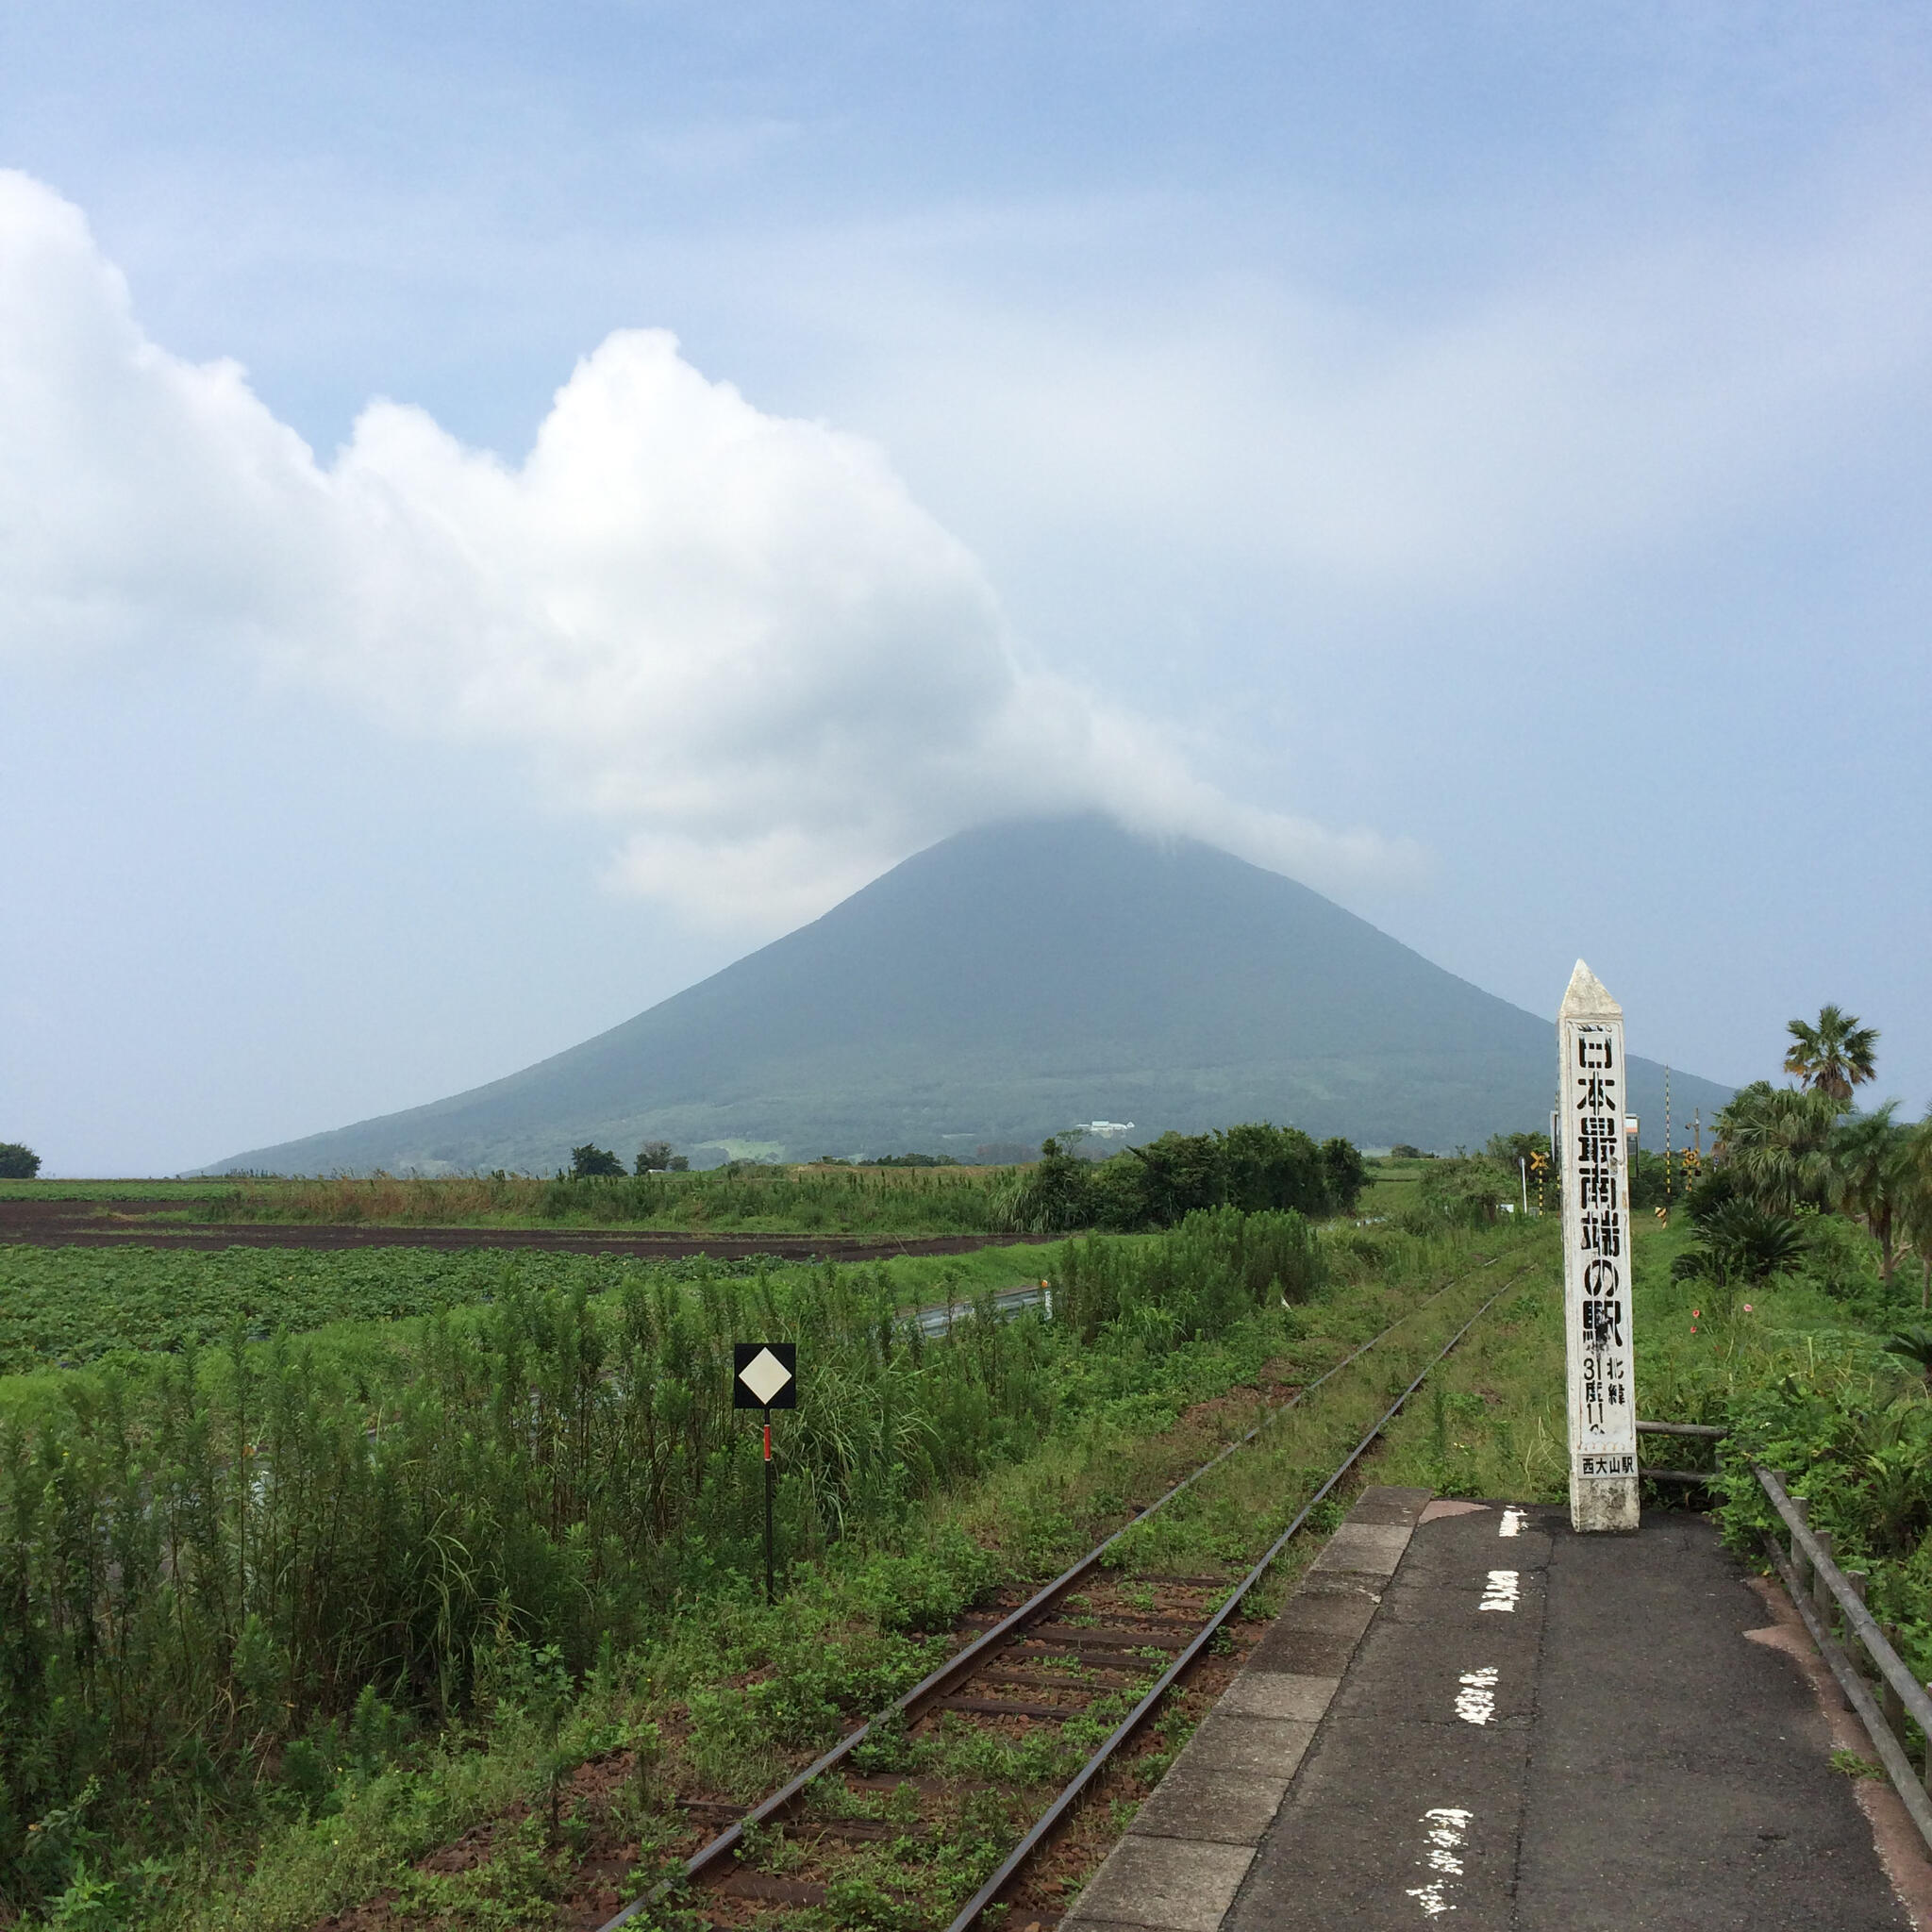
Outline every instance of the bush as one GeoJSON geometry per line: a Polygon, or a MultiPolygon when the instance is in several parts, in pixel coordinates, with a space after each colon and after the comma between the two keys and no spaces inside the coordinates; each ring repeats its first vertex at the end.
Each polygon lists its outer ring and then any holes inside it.
{"type": "Polygon", "coordinates": [[[1473,1228],[1492,1224],[1498,1218],[1498,1203],[1515,1199],[1521,1175],[1484,1157],[1457,1157],[1433,1160],[1420,1180],[1418,1207],[1407,1211],[1420,1225],[1433,1232],[1444,1224],[1473,1228]]]}
{"type": "Polygon", "coordinates": [[[1224,1333],[1239,1316],[1277,1302],[1295,1304],[1311,1299],[1324,1282],[1323,1260],[1314,1229],[1304,1216],[1292,1210],[1256,1214],[1222,1208],[1194,1211],[1156,1242],[1129,1245],[1091,1236],[1062,1249],[1054,1286],[1053,1319],[1089,1342],[1117,1322],[1158,1339],[1192,1340],[1224,1333]]]}
{"type": "Polygon", "coordinates": [[[1029,1231],[1053,1232],[1085,1225],[1126,1232],[1175,1226],[1194,1213],[1225,1208],[1251,1214],[1293,1211],[1309,1217],[1352,1211],[1367,1178],[1366,1164],[1355,1145],[1337,1137],[1319,1146],[1297,1129],[1250,1123],[1192,1137],[1172,1132],[1096,1164],[1080,1161],[1051,1140],[1019,1196],[1015,1224],[1029,1231]]]}
{"type": "Polygon", "coordinates": [[[592,1143],[573,1147],[571,1175],[573,1179],[623,1177],[625,1174],[623,1164],[613,1153],[597,1147],[592,1143]]]}
{"type": "Polygon", "coordinates": [[[1332,1137],[1321,1143],[1320,1154],[1328,1211],[1339,1214],[1354,1213],[1368,1179],[1367,1164],[1359,1150],[1351,1142],[1341,1137],[1332,1137]]]}
{"type": "Polygon", "coordinates": [[[0,1142],[0,1179],[31,1179],[37,1176],[42,1164],[41,1158],[29,1148],[20,1143],[0,1142]]]}
{"type": "Polygon", "coordinates": [[[1874,1339],[1845,1337],[1823,1341],[1769,1383],[1743,1394],[1730,1408],[1731,1434],[1720,1447],[1724,1500],[1719,1514],[1728,1542],[1746,1557],[1757,1557],[1760,1533],[1781,1529],[1751,1470],[1754,1463],[1783,1472],[1790,1493],[1809,1499],[1811,1523],[1833,1535],[1838,1564],[1869,1573],[1868,1600],[1875,1617],[1898,1628],[1900,1651],[1921,1679],[1932,1669],[1932,1616],[1927,1607],[1932,1581],[1932,1408],[1923,1378],[1874,1346],[1874,1339]]]}
{"type": "Polygon", "coordinates": [[[1689,1211],[1693,1221],[1701,1224],[1723,1208],[1725,1205],[1740,1198],[1736,1174],[1727,1165],[1717,1163],[1709,1166],[1689,1188],[1686,1197],[1689,1211]]]}
{"type": "Polygon", "coordinates": [[[1796,1219],[1764,1212],[1744,1201],[1732,1200],[1699,1221],[1692,1245],[1673,1263],[1673,1275],[1681,1280],[1703,1280],[1717,1284],[1753,1285],[1794,1268],[1806,1249],[1804,1231],[1796,1219]]]}
{"type": "Polygon", "coordinates": [[[1044,1233],[1060,1232],[1093,1224],[1096,1176],[1092,1166],[1062,1148],[1055,1138],[1042,1142],[1040,1160],[1024,1182],[1013,1209],[1014,1225],[1020,1230],[1044,1233]]]}
{"type": "Polygon", "coordinates": [[[1890,1298],[1885,1295],[1879,1272],[1875,1243],[1855,1224],[1838,1215],[1806,1215],[1801,1222],[1804,1232],[1804,1251],[1796,1271],[1834,1301],[1872,1309],[1874,1314],[1890,1298]]]}

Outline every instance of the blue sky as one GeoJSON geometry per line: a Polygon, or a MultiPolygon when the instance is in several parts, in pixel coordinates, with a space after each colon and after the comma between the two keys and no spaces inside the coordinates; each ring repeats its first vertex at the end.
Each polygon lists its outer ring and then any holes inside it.
{"type": "Polygon", "coordinates": [[[455,1091],[575,1042],[810,914],[917,846],[990,812],[1096,803],[1295,872],[1457,973],[1537,1010],[1552,1010],[1580,952],[1626,1003],[1633,1047],[1725,1080],[1773,1070],[1786,1018],[1837,999],[1882,1028],[1880,1088],[1917,1112],[1932,1093],[1924,825],[1932,484],[1932,17],[1907,6],[303,8],[11,8],[1,23],[0,810],[13,834],[0,949],[0,1138],[29,1140],[59,1172],[168,1171],[455,1091]]]}

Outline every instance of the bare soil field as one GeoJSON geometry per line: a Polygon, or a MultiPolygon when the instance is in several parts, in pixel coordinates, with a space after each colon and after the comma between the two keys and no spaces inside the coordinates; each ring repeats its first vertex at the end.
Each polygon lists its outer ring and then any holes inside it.
{"type": "Polygon", "coordinates": [[[735,1234],[500,1228],[193,1222],[175,1218],[179,1209],[165,1201],[112,1199],[42,1201],[0,1199],[0,1242],[39,1246],[148,1246],[209,1251],[238,1247],[342,1250],[392,1247],[523,1249],[647,1259],[676,1259],[703,1255],[724,1259],[762,1255],[798,1260],[868,1261],[892,1255],[944,1255],[1060,1239],[1006,1233],[939,1236],[735,1234]]]}

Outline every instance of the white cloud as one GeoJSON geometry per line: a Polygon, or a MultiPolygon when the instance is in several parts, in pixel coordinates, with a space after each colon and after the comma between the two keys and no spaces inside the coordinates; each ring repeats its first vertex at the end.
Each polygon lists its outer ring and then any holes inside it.
{"type": "Polygon", "coordinates": [[[838,345],[840,408],[884,436],[1015,585],[1030,554],[1062,564],[1072,544],[1124,557],[1127,571],[1174,556],[1199,575],[1291,583],[1304,608],[1434,614],[1482,602],[1510,604],[1700,544],[1870,459],[1870,444],[1932,394],[1932,235],[1923,218],[1929,161],[1917,145],[1743,208],[1690,204],[1662,222],[1603,209],[1575,210],[1574,233],[1540,235],[1534,248],[1474,249],[1467,268],[1404,271],[1382,234],[1363,236],[1360,260],[1335,261],[1360,211],[1333,208],[1304,224],[1181,197],[1082,198],[997,210],[972,206],[812,237],[790,255],[783,291],[798,326],[838,345]]]}
{"type": "Polygon", "coordinates": [[[147,341],[78,211],[26,175],[0,174],[0,651],[63,654],[222,649],[369,708],[392,728],[520,749],[549,793],[611,827],[614,878],[706,918],[775,931],[815,912],[920,844],[995,814],[1100,807],[1149,830],[1197,834],[1328,888],[1409,863],[1406,850],[1242,807],[1196,775],[1165,733],[1023,661],[979,562],[913,500],[875,446],[819,424],[773,417],[691,367],[661,330],[615,333],[576,367],[520,467],[461,445],[419,408],[377,401],[327,465],[263,406],[235,364],[189,365],[147,341]]]}

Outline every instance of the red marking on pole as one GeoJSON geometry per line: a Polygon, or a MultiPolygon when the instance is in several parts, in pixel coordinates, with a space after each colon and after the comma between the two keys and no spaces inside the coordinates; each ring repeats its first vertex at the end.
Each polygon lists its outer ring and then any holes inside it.
{"type": "Polygon", "coordinates": [[[768,1419],[764,1424],[763,1430],[764,1445],[764,1458],[768,1463],[772,1457],[772,1446],[771,1424],[768,1419]]]}

